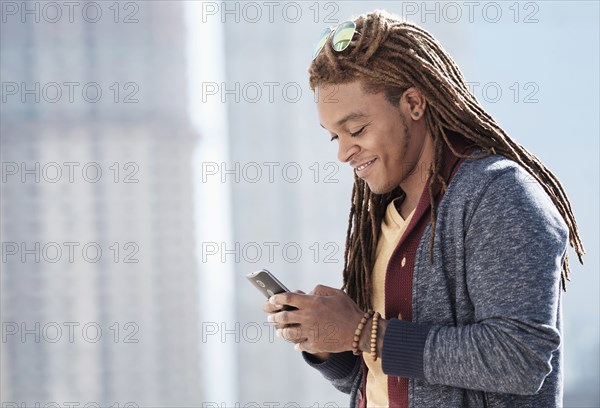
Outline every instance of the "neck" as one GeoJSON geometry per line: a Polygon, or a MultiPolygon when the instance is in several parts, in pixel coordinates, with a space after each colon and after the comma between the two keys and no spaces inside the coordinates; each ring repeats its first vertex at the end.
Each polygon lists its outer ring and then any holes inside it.
{"type": "Polygon", "coordinates": [[[408,177],[399,185],[406,194],[400,209],[400,213],[403,218],[409,215],[412,210],[416,208],[420,197],[427,183],[428,177],[428,171],[434,160],[434,150],[433,141],[431,136],[428,131],[424,137],[424,143],[419,154],[417,163],[408,177]]]}

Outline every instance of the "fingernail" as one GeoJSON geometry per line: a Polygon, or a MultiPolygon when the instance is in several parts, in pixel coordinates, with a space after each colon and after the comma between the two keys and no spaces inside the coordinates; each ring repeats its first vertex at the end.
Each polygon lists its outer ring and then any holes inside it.
{"type": "Polygon", "coordinates": [[[282,329],[277,329],[276,332],[276,336],[280,338],[282,337],[282,329]]]}
{"type": "Polygon", "coordinates": [[[274,317],[272,316],[274,315],[269,314],[267,318],[268,322],[273,322],[274,317]]]}
{"type": "Polygon", "coordinates": [[[301,351],[300,346],[299,342],[298,344],[297,342],[294,347],[295,351],[301,351]]]}

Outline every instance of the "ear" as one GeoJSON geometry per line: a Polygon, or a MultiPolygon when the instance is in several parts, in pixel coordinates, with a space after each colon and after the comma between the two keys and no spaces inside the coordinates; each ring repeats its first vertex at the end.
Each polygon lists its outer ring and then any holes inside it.
{"type": "Polygon", "coordinates": [[[412,87],[407,89],[402,96],[401,102],[404,108],[405,114],[412,119],[416,121],[420,120],[423,117],[427,103],[426,99],[420,91],[416,87],[412,87]]]}

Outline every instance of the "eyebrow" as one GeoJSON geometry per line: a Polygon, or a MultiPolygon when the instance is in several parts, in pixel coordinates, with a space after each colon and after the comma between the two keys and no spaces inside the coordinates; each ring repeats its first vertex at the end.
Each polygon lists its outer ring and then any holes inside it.
{"type": "MultiPolygon", "coordinates": [[[[341,126],[347,122],[351,120],[360,119],[367,117],[368,116],[364,113],[360,112],[353,112],[345,116],[336,122],[335,126],[337,127],[341,126]]],[[[321,124],[320,123],[321,127],[326,128],[321,124]]]]}

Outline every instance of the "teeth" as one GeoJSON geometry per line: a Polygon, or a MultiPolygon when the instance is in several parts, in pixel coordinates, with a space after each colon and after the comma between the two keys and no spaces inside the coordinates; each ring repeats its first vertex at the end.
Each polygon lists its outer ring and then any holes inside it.
{"type": "Polygon", "coordinates": [[[371,161],[364,164],[358,167],[357,170],[362,170],[372,163],[374,160],[375,159],[371,160],[371,161]]]}

